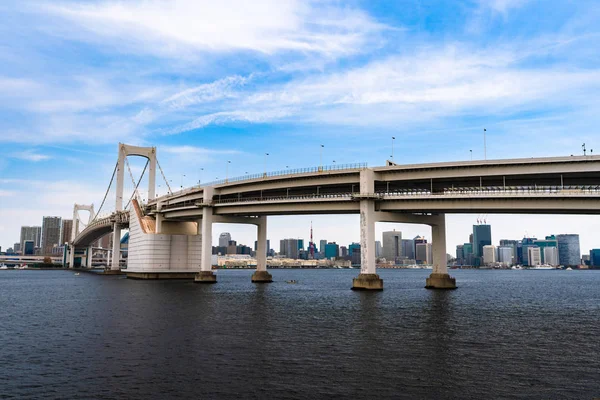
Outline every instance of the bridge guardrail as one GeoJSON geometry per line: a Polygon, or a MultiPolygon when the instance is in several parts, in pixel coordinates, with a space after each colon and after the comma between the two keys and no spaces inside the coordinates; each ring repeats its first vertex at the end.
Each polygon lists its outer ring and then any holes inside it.
{"type": "Polygon", "coordinates": [[[196,187],[210,186],[256,179],[289,175],[294,175],[307,173],[324,172],[348,170],[363,169],[367,167],[367,163],[353,163],[351,164],[338,164],[325,166],[291,169],[246,175],[224,179],[217,180],[199,185],[196,187]]]}

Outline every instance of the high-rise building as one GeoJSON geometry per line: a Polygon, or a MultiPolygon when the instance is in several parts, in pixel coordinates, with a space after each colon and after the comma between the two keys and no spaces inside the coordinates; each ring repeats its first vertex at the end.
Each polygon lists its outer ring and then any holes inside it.
{"type": "Polygon", "coordinates": [[[397,259],[402,257],[402,235],[400,231],[394,231],[382,232],[383,252],[383,256],[387,261],[391,261],[395,262],[397,259]]]}
{"type": "Polygon", "coordinates": [[[542,263],[547,264],[552,266],[556,266],[559,265],[558,248],[556,247],[543,247],[542,256],[542,263]]]}
{"type": "Polygon", "coordinates": [[[590,250],[589,258],[590,260],[590,266],[598,268],[600,268],[600,249],[594,249],[590,250]]]}
{"type": "Polygon", "coordinates": [[[498,259],[497,261],[507,266],[515,264],[514,253],[515,248],[512,246],[508,246],[500,245],[497,250],[498,254],[498,259]]]}
{"type": "Polygon", "coordinates": [[[457,262],[462,263],[462,260],[464,260],[464,245],[457,245],[456,248],[456,258],[457,262]]]}
{"type": "Polygon", "coordinates": [[[227,247],[229,243],[232,239],[231,238],[231,234],[227,232],[224,232],[220,234],[219,239],[219,247],[227,247]]]}
{"type": "Polygon", "coordinates": [[[375,254],[376,258],[382,257],[382,245],[380,241],[375,241],[375,254]]]}
{"type": "Polygon", "coordinates": [[[558,244],[559,262],[561,265],[570,266],[579,266],[581,259],[580,251],[579,234],[562,234],[556,236],[558,244]]]}
{"type": "Polygon", "coordinates": [[[500,247],[509,247],[509,246],[513,248],[512,256],[513,258],[510,264],[517,264],[521,262],[518,259],[518,250],[517,252],[518,244],[518,240],[515,240],[501,239],[499,243],[500,247]]]}
{"type": "Polygon", "coordinates": [[[230,240],[228,243],[227,247],[226,254],[239,254],[237,253],[238,249],[237,242],[234,240],[230,240]]]}
{"type": "Polygon", "coordinates": [[[410,239],[402,239],[402,253],[403,258],[411,260],[415,260],[415,244],[414,240],[410,239]]]}
{"type": "Polygon", "coordinates": [[[322,256],[323,255],[324,257],[325,251],[325,247],[327,243],[327,240],[320,240],[319,245],[319,249],[318,249],[322,256]]]}
{"type": "Polygon", "coordinates": [[[338,257],[339,253],[339,247],[337,243],[335,242],[331,242],[333,243],[327,243],[325,246],[325,250],[324,254],[325,258],[329,259],[333,258],[338,257]]]}
{"type": "Polygon", "coordinates": [[[361,247],[360,243],[352,242],[348,247],[348,255],[351,259],[351,261],[353,265],[357,265],[361,263],[361,247]]]}
{"type": "Polygon", "coordinates": [[[540,265],[542,264],[540,247],[534,246],[529,246],[527,247],[528,259],[528,265],[531,266],[535,266],[540,265]]]}
{"type": "Polygon", "coordinates": [[[302,239],[297,239],[298,245],[298,249],[300,250],[304,249],[304,240],[302,239]]]}
{"type": "Polygon", "coordinates": [[[13,251],[16,253],[20,253],[21,251],[21,244],[19,243],[14,243],[13,247],[13,251]]]}
{"type": "Polygon", "coordinates": [[[491,226],[487,224],[482,224],[480,225],[473,225],[473,253],[475,257],[483,257],[483,247],[492,244],[491,231],[491,226]]]}
{"type": "Polygon", "coordinates": [[[496,261],[496,247],[493,245],[485,245],[482,250],[483,252],[483,264],[494,264],[496,261]]]}
{"type": "Polygon", "coordinates": [[[340,253],[340,257],[348,257],[348,248],[345,246],[340,246],[339,249],[340,253]]]}
{"type": "Polygon", "coordinates": [[[59,246],[61,237],[61,217],[44,217],[42,227],[42,237],[41,242],[42,252],[44,255],[48,255],[52,254],[53,248],[59,246]]]}
{"type": "Polygon", "coordinates": [[[61,238],[60,245],[64,245],[66,243],[71,241],[72,230],[73,224],[73,220],[71,219],[63,219],[62,221],[61,234],[61,238]]]}
{"type": "Polygon", "coordinates": [[[280,240],[280,254],[292,259],[298,259],[299,255],[298,239],[291,238],[285,239],[280,240]]]}
{"type": "Polygon", "coordinates": [[[23,243],[22,254],[25,255],[35,255],[35,248],[34,241],[32,240],[25,240],[23,243]]]}
{"type": "Polygon", "coordinates": [[[34,242],[34,248],[39,248],[41,244],[41,236],[42,226],[22,226],[21,231],[20,238],[21,248],[24,248],[24,243],[26,240],[30,240],[34,242]]]}
{"type": "Polygon", "coordinates": [[[546,235],[545,240],[535,240],[533,243],[542,249],[540,250],[542,258],[542,264],[546,263],[550,264],[545,260],[544,249],[544,248],[549,247],[558,247],[558,245],[555,235],[550,235],[552,236],[547,236],[546,235]]]}
{"type": "Polygon", "coordinates": [[[423,264],[433,264],[432,249],[432,243],[417,243],[416,245],[415,258],[416,262],[423,264]]]}

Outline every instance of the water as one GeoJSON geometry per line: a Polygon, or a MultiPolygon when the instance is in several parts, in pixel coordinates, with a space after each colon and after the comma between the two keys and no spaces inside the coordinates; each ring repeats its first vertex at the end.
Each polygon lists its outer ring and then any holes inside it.
{"type": "Polygon", "coordinates": [[[386,289],[382,292],[355,292],[348,289],[359,270],[271,270],[276,282],[264,286],[250,283],[251,271],[218,271],[217,285],[202,285],[180,281],[138,281],[62,271],[0,271],[0,398],[112,399],[187,398],[381,398],[554,398],[591,398],[600,396],[600,271],[452,271],[460,288],[453,292],[423,290],[428,270],[379,270],[386,289]],[[299,284],[285,284],[288,279],[297,279],[299,284]]]}

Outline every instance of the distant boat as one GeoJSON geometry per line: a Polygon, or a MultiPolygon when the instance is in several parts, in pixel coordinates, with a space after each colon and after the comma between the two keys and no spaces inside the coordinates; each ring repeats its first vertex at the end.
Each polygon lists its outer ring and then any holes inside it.
{"type": "Polygon", "coordinates": [[[515,265],[517,266],[512,266],[511,269],[514,270],[523,270],[523,267],[520,265],[515,265]]]}
{"type": "Polygon", "coordinates": [[[298,283],[297,280],[286,280],[286,283],[290,284],[294,284],[298,283]]]}
{"type": "Polygon", "coordinates": [[[574,270],[570,267],[567,267],[566,269],[567,271],[571,271],[574,270]]]}
{"type": "Polygon", "coordinates": [[[76,276],[79,276],[80,274],[81,273],[77,272],[73,274],[76,276]]]}
{"type": "Polygon", "coordinates": [[[547,265],[539,265],[532,267],[530,267],[530,269],[535,270],[551,270],[556,268],[552,266],[545,264],[547,265]]]}
{"type": "Polygon", "coordinates": [[[0,268],[1,270],[5,270],[9,268],[4,264],[0,264],[0,268]]]}

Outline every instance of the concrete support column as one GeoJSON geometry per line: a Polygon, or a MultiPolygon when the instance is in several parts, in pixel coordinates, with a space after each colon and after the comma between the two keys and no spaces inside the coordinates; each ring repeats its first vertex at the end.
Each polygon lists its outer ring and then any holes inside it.
{"type": "Polygon", "coordinates": [[[121,227],[116,223],[114,223],[113,232],[112,260],[111,271],[116,271],[120,270],[120,247],[121,231],[121,227]]]}
{"type": "Polygon", "coordinates": [[[93,250],[92,246],[90,246],[87,248],[86,255],[86,264],[87,268],[91,269],[93,267],[92,262],[93,254],[93,250]]]}
{"type": "Polygon", "coordinates": [[[148,158],[149,163],[148,168],[148,201],[155,199],[156,188],[155,184],[156,178],[156,148],[152,147],[150,152],[150,156],[148,158]]]}
{"type": "Polygon", "coordinates": [[[353,279],[352,290],[383,290],[383,281],[376,273],[375,242],[375,200],[369,197],[374,194],[374,171],[370,169],[363,169],[360,174],[360,186],[362,199],[360,201],[361,264],[361,271],[358,277],[353,279]]]}
{"type": "Polygon", "coordinates": [[[265,283],[272,282],[272,275],[267,270],[267,217],[263,216],[258,218],[257,229],[257,248],[256,252],[257,268],[251,279],[254,283],[265,283]]]}
{"type": "Polygon", "coordinates": [[[158,234],[162,232],[162,225],[164,218],[163,216],[160,212],[156,214],[155,233],[158,234]]]}
{"type": "Polygon", "coordinates": [[[74,268],[75,251],[75,247],[74,245],[70,245],[69,248],[69,268],[74,268]]]}
{"type": "MultiPolygon", "coordinates": [[[[212,256],[212,234],[213,210],[211,206],[205,206],[202,211],[201,230],[201,244],[202,248],[201,261],[201,270],[195,277],[195,282],[202,283],[216,283],[216,276],[212,271],[212,264],[211,260],[212,256]]],[[[209,204],[212,202],[212,188],[206,187],[204,195],[204,203],[209,204]]]]}
{"type": "Polygon", "coordinates": [[[432,225],[432,242],[433,264],[433,270],[429,278],[426,279],[426,288],[435,289],[455,289],[456,287],[455,278],[449,276],[447,268],[446,241],[445,214],[441,214],[436,217],[437,221],[432,225]]]}

